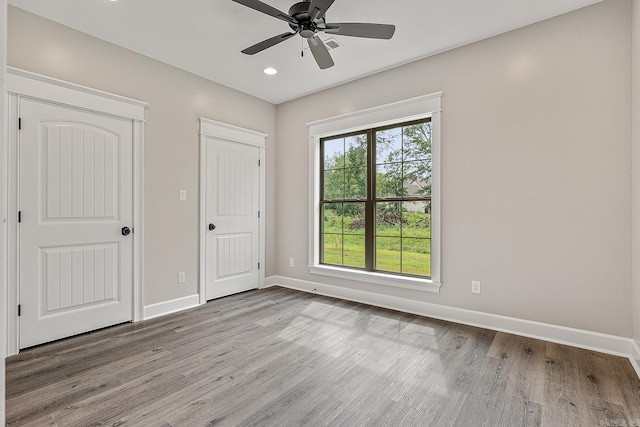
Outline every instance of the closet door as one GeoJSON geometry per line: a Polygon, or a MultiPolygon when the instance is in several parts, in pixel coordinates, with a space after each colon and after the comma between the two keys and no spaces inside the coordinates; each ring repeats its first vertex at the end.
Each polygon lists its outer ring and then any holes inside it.
{"type": "Polygon", "coordinates": [[[259,217],[260,187],[259,161],[260,149],[255,146],[207,137],[206,186],[206,216],[207,220],[206,241],[206,296],[207,300],[258,288],[259,284],[259,237],[260,221],[259,217]]]}
{"type": "Polygon", "coordinates": [[[133,124],[131,120],[120,119],[29,99],[21,99],[19,107],[22,126],[19,135],[19,206],[21,218],[19,226],[20,348],[27,347],[132,320],[133,241],[130,228],[133,220],[132,150],[133,124]]]}

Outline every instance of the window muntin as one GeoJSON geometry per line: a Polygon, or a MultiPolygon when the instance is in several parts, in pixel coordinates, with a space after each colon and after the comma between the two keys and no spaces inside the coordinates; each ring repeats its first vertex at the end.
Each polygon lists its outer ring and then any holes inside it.
{"type": "Polygon", "coordinates": [[[431,122],[429,118],[421,121],[405,123],[348,134],[329,137],[320,140],[321,165],[320,172],[320,205],[321,209],[320,242],[320,264],[431,278],[431,122]]]}

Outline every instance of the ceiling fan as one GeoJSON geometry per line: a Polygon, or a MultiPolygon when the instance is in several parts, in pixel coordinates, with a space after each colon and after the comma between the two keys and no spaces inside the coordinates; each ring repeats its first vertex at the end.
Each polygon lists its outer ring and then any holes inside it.
{"type": "Polygon", "coordinates": [[[309,47],[320,69],[325,69],[334,66],[334,62],[327,48],[316,33],[322,32],[344,36],[379,39],[390,39],[395,31],[395,25],[368,23],[326,23],[325,14],[335,0],[317,0],[303,1],[293,4],[287,14],[258,0],[231,0],[238,3],[281,20],[288,23],[294,32],[287,32],[265,40],[243,50],[242,54],[253,55],[282,42],[297,34],[308,40],[309,47]]]}

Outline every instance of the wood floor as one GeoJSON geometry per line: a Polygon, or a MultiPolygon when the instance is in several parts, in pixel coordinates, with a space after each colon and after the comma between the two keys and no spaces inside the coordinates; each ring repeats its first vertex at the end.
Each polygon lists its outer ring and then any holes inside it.
{"type": "Polygon", "coordinates": [[[486,330],[278,288],[272,288],[219,299],[199,308],[136,324],[126,324],[30,349],[7,360],[7,425],[50,426],[299,426],[379,426],[640,426],[640,382],[627,359],[486,330]]]}

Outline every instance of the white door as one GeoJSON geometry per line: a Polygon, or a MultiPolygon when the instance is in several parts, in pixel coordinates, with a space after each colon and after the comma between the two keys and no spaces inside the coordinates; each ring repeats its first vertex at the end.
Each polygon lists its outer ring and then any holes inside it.
{"type": "Polygon", "coordinates": [[[20,348],[26,347],[132,320],[132,296],[133,238],[124,227],[131,227],[133,218],[132,193],[132,121],[114,118],[22,98],[19,106],[22,126],[19,136],[19,202],[21,217],[19,228],[19,273],[21,314],[20,319],[20,348]]]}
{"type": "Polygon", "coordinates": [[[254,146],[207,137],[206,160],[206,284],[206,296],[207,300],[258,288],[259,284],[258,264],[259,260],[259,196],[260,186],[259,163],[260,149],[254,146]]]}

